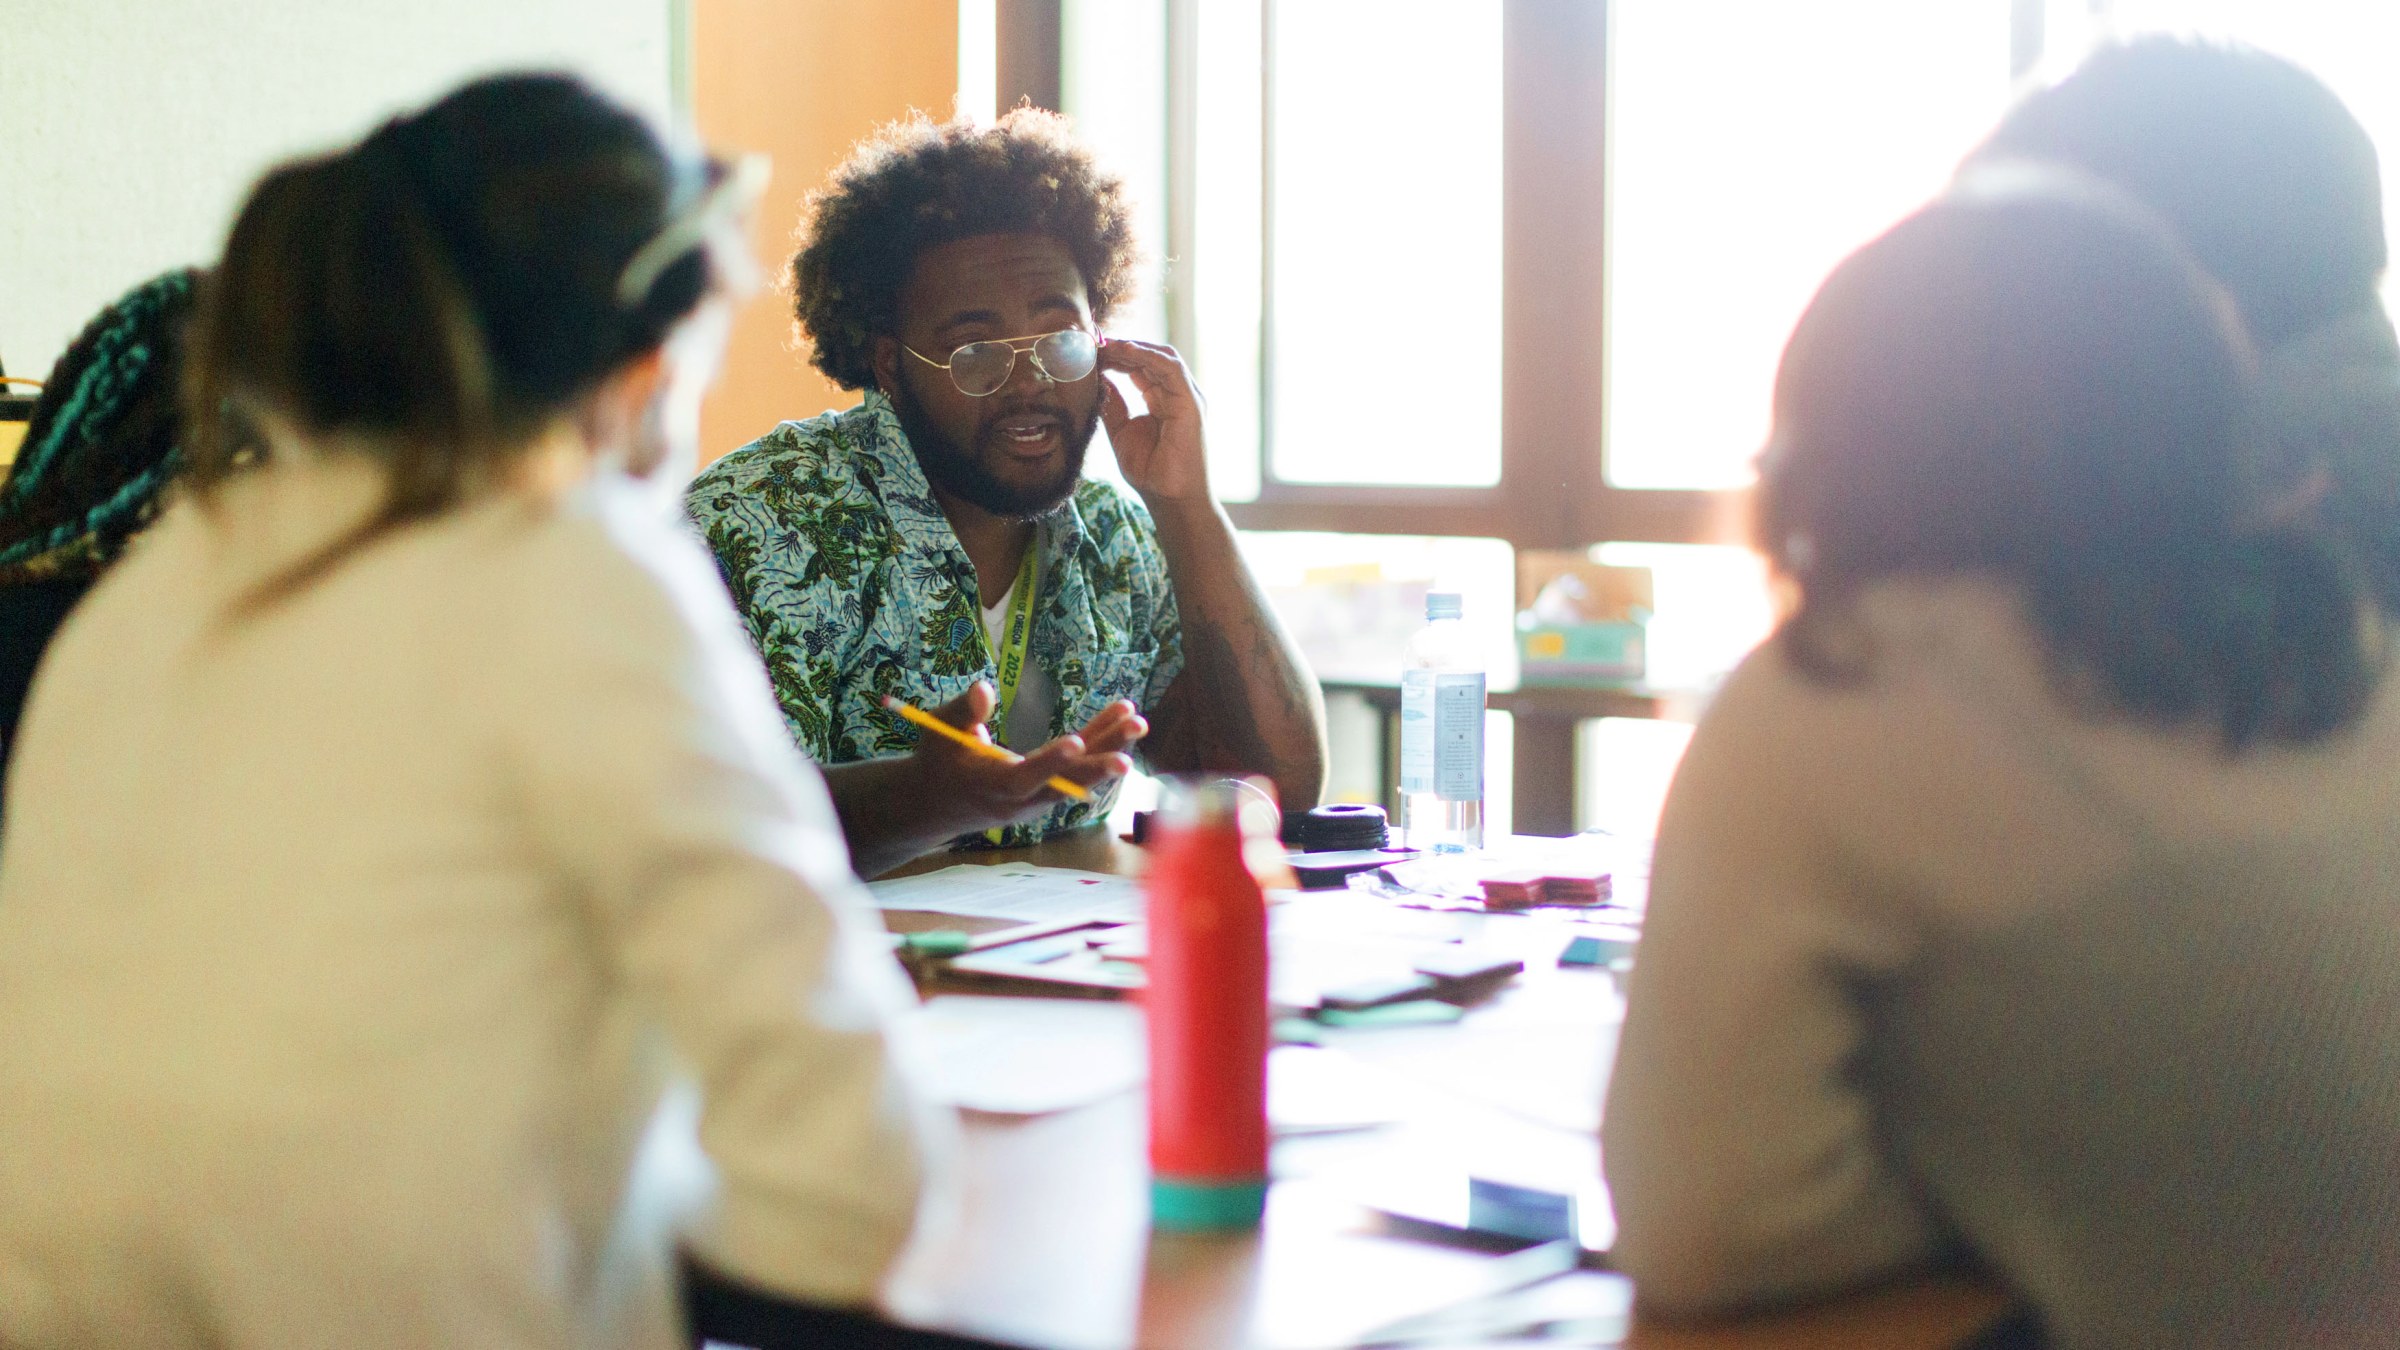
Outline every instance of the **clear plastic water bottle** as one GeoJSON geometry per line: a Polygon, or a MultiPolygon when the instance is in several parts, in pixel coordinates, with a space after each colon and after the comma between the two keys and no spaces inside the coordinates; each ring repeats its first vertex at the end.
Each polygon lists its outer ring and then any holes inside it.
{"type": "Polygon", "coordinates": [[[1462,621],[1462,599],[1457,593],[1435,592],[1427,595],[1427,625],[1407,645],[1401,683],[1400,781],[1403,837],[1409,846],[1430,852],[1455,852],[1483,846],[1485,672],[1462,621]]]}

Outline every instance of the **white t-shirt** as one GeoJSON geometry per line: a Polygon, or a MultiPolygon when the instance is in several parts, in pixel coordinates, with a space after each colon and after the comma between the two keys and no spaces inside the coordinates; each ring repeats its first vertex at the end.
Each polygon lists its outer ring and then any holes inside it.
{"type": "MultiPolygon", "coordinates": [[[[1028,753],[1050,740],[1050,725],[1059,699],[1056,683],[1029,654],[1020,675],[1014,703],[1007,713],[998,736],[1002,744],[1019,753],[1028,753]]],[[[1016,598],[1016,582],[995,605],[980,608],[990,651],[996,656],[1006,636],[1009,611],[1016,598]]],[[[1038,599],[1040,578],[1038,564],[1035,582],[1038,599]]],[[[1028,547],[1038,547],[1038,541],[1028,543],[1028,547]]]]}

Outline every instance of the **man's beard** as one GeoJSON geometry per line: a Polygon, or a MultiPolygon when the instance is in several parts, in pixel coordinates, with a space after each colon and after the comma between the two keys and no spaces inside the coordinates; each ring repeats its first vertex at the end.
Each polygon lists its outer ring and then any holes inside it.
{"type": "Polygon", "coordinates": [[[1080,480],[1088,446],[1100,422],[1097,403],[1080,425],[1070,424],[1062,412],[1062,462],[1055,478],[1023,487],[1003,482],[986,468],[986,458],[1003,455],[989,421],[973,451],[961,446],[935,426],[904,382],[889,400],[923,472],[933,486],[994,515],[1011,520],[1035,520],[1053,513],[1068,500],[1080,480]]]}

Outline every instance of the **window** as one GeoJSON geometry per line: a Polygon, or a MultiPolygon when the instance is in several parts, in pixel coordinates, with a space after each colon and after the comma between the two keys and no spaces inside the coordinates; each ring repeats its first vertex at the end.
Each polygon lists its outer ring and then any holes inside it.
{"type": "MultiPolygon", "coordinates": [[[[1118,321],[1160,324],[1191,362],[1209,398],[1212,474],[1278,604],[1321,633],[1337,679],[1396,667],[1398,646],[1341,605],[1391,608],[1386,591],[1437,581],[1477,592],[1502,679],[1515,665],[1507,627],[1518,551],[1568,549],[1657,570],[1651,670],[1659,681],[1704,690],[1766,633],[1771,621],[1763,566],[1741,544],[1751,462],[1764,437],[1773,370],[1792,322],[1830,266],[1934,192],[2005,107],[2014,77],[2039,55],[2040,18],[2092,0],[1050,0],[1062,20],[1062,102],[1150,203],[1144,231],[1160,254],[1163,305],[1118,321]]],[[[1513,726],[1514,803],[1520,829],[1647,818],[1681,738],[1597,720],[1617,714],[1539,698],[1518,704],[1513,726]],[[1594,757],[1648,769],[1616,787],[1594,757]]],[[[1337,746],[1336,783],[1358,787],[1337,746]]],[[[1658,709],[1686,716],[1695,701],[1669,698],[1658,709]]],[[[1037,0],[1000,0],[1004,16],[1037,0]]]]}
{"type": "Polygon", "coordinates": [[[1621,0],[1611,7],[1607,230],[1606,457],[1609,482],[1632,489],[1745,487],[1768,429],[1770,385],[1786,336],[1821,280],[1841,258],[1942,188],[1961,156],[1994,125],[2009,99],[2009,0],[1857,0],[1820,4],[1621,0]]]}
{"type": "Polygon", "coordinates": [[[1607,541],[1734,542],[1782,337],[1831,264],[1932,192],[2006,104],[2026,0],[1846,0],[1802,7],[1772,0],[1483,0],[1063,0],[1066,106],[1164,208],[1164,324],[1208,389],[1219,488],[1249,527],[1480,535],[1548,548],[1607,541]]]}
{"type": "Polygon", "coordinates": [[[1492,487],[1501,479],[1501,7],[1436,0],[1279,0],[1269,8],[1266,55],[1267,222],[1265,421],[1271,474],[1282,482],[1492,487]]]}
{"type": "MultiPolygon", "coordinates": [[[[2014,73],[2069,67],[2094,39],[2170,27],[2235,36],[2292,56],[2326,77],[2384,143],[2400,136],[2400,84],[2385,78],[2400,11],[2340,0],[1284,0],[1050,0],[1061,39],[1062,103],[1135,187],[1157,282],[1116,326],[1182,346],[1209,393],[1218,486],[1248,524],[1272,528],[1479,535],[1550,547],[1623,540],[1725,541],[1764,428],[1773,364],[1798,310],[1831,264],[1932,192],[2005,107],[2014,73]]],[[[2386,180],[2400,220],[2400,171],[2386,180]]],[[[1003,16],[1041,6],[1006,0],[1003,16]]]]}
{"type": "Polygon", "coordinates": [[[1167,246],[1168,164],[1165,52],[1165,6],[1155,3],[1113,3],[1109,0],[1067,0],[1063,7],[1060,89],[1063,110],[1076,119],[1078,133],[1110,169],[1126,180],[1134,208],[1134,229],[1149,252],[1134,295],[1110,320],[1109,331],[1144,340],[1169,341],[1166,311],[1169,295],[1167,246]],[[1139,53],[1150,59],[1127,59],[1126,53],[1139,53]]]}

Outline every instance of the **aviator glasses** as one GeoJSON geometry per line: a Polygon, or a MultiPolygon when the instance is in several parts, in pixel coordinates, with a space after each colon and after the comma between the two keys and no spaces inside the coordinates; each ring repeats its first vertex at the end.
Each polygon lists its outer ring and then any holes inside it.
{"type": "Polygon", "coordinates": [[[1037,372],[1054,383],[1071,383],[1091,375],[1097,363],[1098,338],[1083,329],[1067,329],[1036,336],[983,340],[963,344],[952,351],[947,362],[933,360],[903,343],[903,350],[927,364],[947,370],[956,389],[970,397],[987,397],[1006,386],[1014,371],[1019,350],[1026,350],[1037,372]]]}

